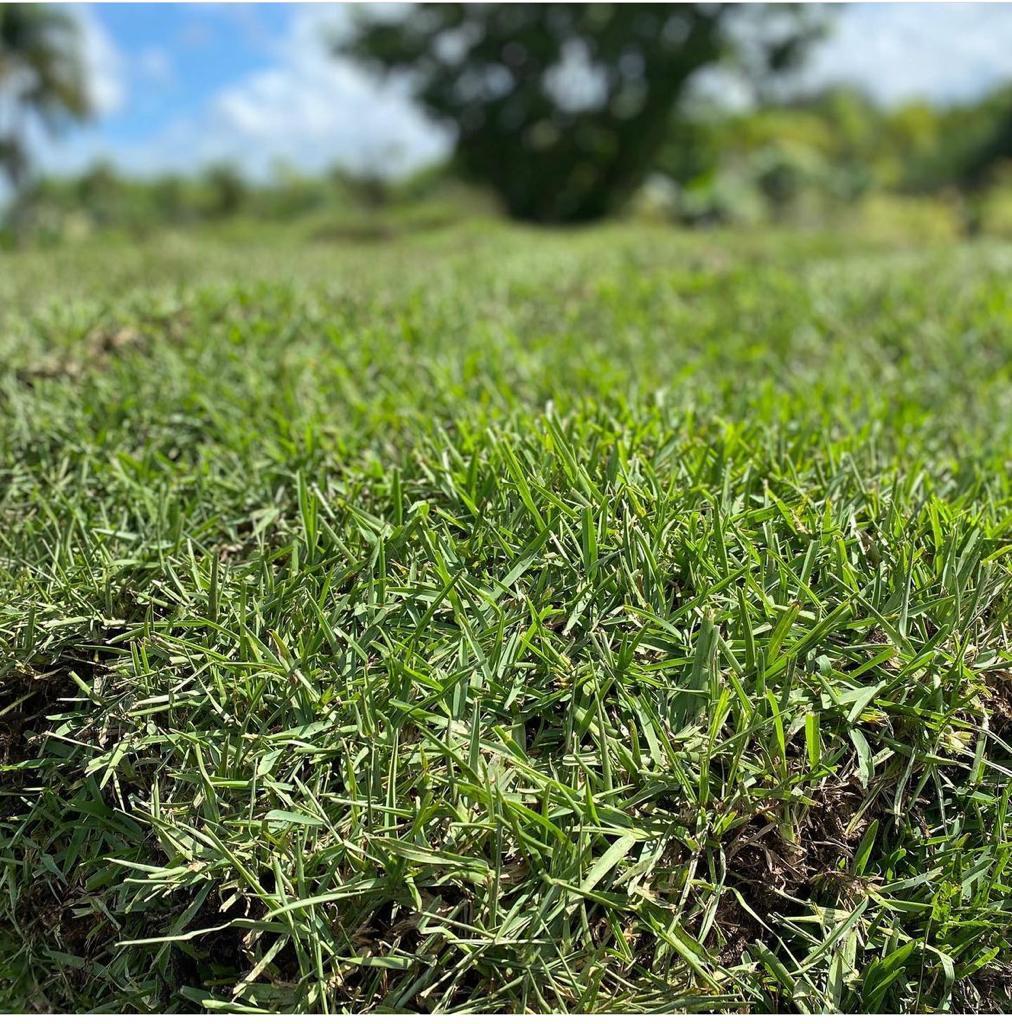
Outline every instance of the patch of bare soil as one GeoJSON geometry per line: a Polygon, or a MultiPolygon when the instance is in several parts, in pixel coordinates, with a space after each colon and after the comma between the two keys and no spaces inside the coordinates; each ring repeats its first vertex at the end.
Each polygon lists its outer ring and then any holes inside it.
{"type": "Polygon", "coordinates": [[[17,372],[20,383],[31,386],[38,380],[68,378],[76,380],[89,370],[104,367],[113,356],[127,349],[140,347],[146,344],[145,336],[132,326],[93,329],[87,336],[82,347],[70,353],[59,353],[17,372]]]}
{"type": "Polygon", "coordinates": [[[829,784],[822,787],[816,795],[817,802],[804,819],[799,830],[799,843],[804,852],[805,884],[810,891],[847,892],[858,886],[860,881],[847,874],[846,868],[868,826],[867,811],[861,812],[864,795],[856,782],[844,784],[829,784]]]}
{"type": "Polygon", "coordinates": [[[956,983],[953,994],[952,1013],[968,1013],[1009,1014],[1012,1010],[1012,965],[1008,964],[997,965],[993,963],[968,978],[961,979],[956,983]]]}
{"type": "Polygon", "coordinates": [[[15,766],[39,757],[51,717],[67,710],[70,699],[83,696],[72,674],[89,684],[97,679],[105,663],[115,656],[115,650],[89,649],[77,655],[72,650],[44,669],[20,668],[0,679],[0,769],[7,769],[0,772],[0,820],[14,813],[24,802],[19,794],[36,780],[37,770],[33,768],[14,769],[15,766]]]}
{"type": "Polygon", "coordinates": [[[760,920],[745,911],[733,893],[724,894],[716,917],[725,941],[716,958],[724,967],[737,964],[748,945],[761,938],[764,928],[760,922],[785,909],[785,897],[806,900],[817,897],[843,901],[861,891],[862,881],[848,873],[848,864],[868,824],[866,812],[859,814],[864,797],[857,784],[828,782],[813,794],[814,803],[796,827],[797,842],[789,841],[768,811],[757,814],[739,829],[726,846],[727,880],[760,920]]]}
{"type": "Polygon", "coordinates": [[[109,918],[94,906],[92,897],[81,885],[62,885],[52,874],[37,880],[23,891],[18,902],[18,920],[22,922],[29,934],[44,935],[47,943],[56,945],[66,953],[84,959],[96,958],[107,952],[110,944],[116,937],[115,930],[109,918]]]}
{"type": "Polygon", "coordinates": [[[215,928],[221,929],[199,936],[190,941],[173,943],[173,959],[177,978],[181,984],[210,989],[224,990],[231,987],[252,966],[243,948],[243,931],[235,927],[224,927],[237,915],[234,908],[230,912],[221,910],[219,894],[212,892],[196,915],[186,926],[186,932],[215,928]]]}
{"type": "Polygon", "coordinates": [[[1007,740],[1012,739],[1012,672],[1005,670],[994,670],[983,674],[986,690],[982,695],[982,701],[987,712],[991,731],[1003,739],[1007,740]]]}
{"type": "Polygon", "coordinates": [[[39,734],[45,731],[48,716],[60,700],[72,696],[79,688],[66,671],[57,669],[43,674],[16,674],[0,683],[0,765],[10,767],[35,756],[39,734]]]}

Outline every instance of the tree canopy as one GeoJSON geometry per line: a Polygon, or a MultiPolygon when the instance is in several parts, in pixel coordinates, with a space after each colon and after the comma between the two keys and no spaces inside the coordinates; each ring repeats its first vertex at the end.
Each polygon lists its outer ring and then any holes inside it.
{"type": "Polygon", "coordinates": [[[20,183],[28,169],[27,130],[33,118],[52,131],[66,118],[81,119],[91,111],[81,56],[79,26],[77,20],[55,6],[43,4],[0,4],[0,168],[16,186],[20,183]]]}
{"type": "Polygon", "coordinates": [[[700,70],[728,58],[753,74],[775,72],[794,65],[820,24],[809,8],[795,7],[769,14],[763,25],[752,10],[721,4],[425,4],[413,5],[410,15],[396,20],[365,13],[351,39],[338,43],[336,49],[384,73],[406,73],[418,103],[432,116],[456,129],[455,159],[463,173],[492,187],[512,215],[525,220],[573,222],[591,220],[609,213],[641,183],[669,129],[672,115],[692,78],[700,70]],[[743,20],[754,23],[751,32],[739,31],[743,20]]]}

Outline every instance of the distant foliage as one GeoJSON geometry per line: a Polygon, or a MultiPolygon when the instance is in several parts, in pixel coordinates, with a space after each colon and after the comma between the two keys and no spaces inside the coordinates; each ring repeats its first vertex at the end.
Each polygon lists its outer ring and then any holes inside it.
{"type": "Polygon", "coordinates": [[[646,177],[667,136],[671,117],[695,73],[731,56],[755,75],[792,67],[816,33],[818,21],[810,11],[800,6],[745,33],[732,31],[744,13],[733,5],[697,4],[656,5],[640,4],[420,4],[403,20],[366,15],[353,39],[339,45],[340,51],[384,72],[408,72],[417,101],[437,119],[453,126],[457,133],[455,157],[462,173],[491,187],[513,217],[540,222],[591,221],[614,211],[646,177]]]}
{"type": "MultiPolygon", "coordinates": [[[[710,100],[696,99],[668,115],[661,143],[642,182],[623,200],[611,196],[613,214],[659,222],[701,227],[724,224],[852,225],[861,218],[873,221],[873,233],[948,238],[964,234],[1012,235],[1012,160],[1007,153],[1012,122],[1012,89],[1005,87],[972,102],[940,107],[917,101],[886,110],[852,88],[839,88],[730,113],[710,100]]],[[[169,174],[143,179],[128,176],[108,163],[98,163],[75,177],[29,176],[0,216],[0,244],[14,240],[49,243],[107,232],[141,235],[164,227],[183,228],[207,223],[303,221],[310,236],[333,239],[387,238],[495,212],[495,188],[464,183],[459,160],[429,166],[404,179],[389,175],[380,162],[367,170],[339,167],[311,176],[279,163],[267,180],[248,180],[237,167],[222,163],[185,175],[169,174]]],[[[535,198],[547,205],[553,193],[546,191],[535,198]]]]}
{"type": "Polygon", "coordinates": [[[695,110],[693,118],[679,117],[671,126],[653,169],[677,186],[678,201],[670,205],[672,218],[690,223],[790,219],[826,219],[876,196],[937,197],[962,210],[968,228],[979,218],[984,226],[999,200],[991,192],[1007,193],[1010,178],[1002,169],[1012,156],[1012,89],[1002,88],[973,102],[940,107],[914,101],[892,109],[884,109],[852,88],[831,88],[819,93],[732,114],[711,108],[695,110]]]}
{"type": "Polygon", "coordinates": [[[0,216],[0,243],[56,243],[108,232],[140,236],[166,228],[186,229],[201,224],[225,224],[239,219],[255,223],[305,220],[322,219],[321,229],[337,234],[362,233],[364,222],[387,218],[397,224],[370,229],[379,235],[469,215],[486,207],[448,175],[446,168],[437,164],[414,175],[394,180],[354,173],[340,167],[311,177],[279,164],[267,181],[250,181],[233,165],[221,162],[188,175],[169,173],[149,178],[127,176],[107,162],[99,162],[75,177],[37,176],[26,181],[0,216]]]}

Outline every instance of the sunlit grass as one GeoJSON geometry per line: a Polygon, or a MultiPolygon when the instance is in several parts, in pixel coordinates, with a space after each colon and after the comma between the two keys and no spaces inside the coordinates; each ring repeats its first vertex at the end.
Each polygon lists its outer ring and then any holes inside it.
{"type": "Polygon", "coordinates": [[[611,229],[571,236],[487,229],[335,253],[326,245],[170,242],[2,258],[0,323],[0,1008],[121,1011],[214,1009],[439,1011],[908,1010],[1012,1008],[1008,810],[1012,744],[1011,606],[1012,250],[998,245],[897,252],[815,237],[699,236],[611,229]]]}

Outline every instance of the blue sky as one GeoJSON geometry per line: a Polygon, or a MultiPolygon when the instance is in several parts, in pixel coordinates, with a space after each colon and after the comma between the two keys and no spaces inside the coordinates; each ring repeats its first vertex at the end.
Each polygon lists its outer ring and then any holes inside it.
{"type": "MultiPolygon", "coordinates": [[[[99,116],[87,127],[72,129],[56,140],[37,140],[41,162],[48,170],[73,172],[102,156],[131,171],[188,170],[218,159],[233,159],[253,175],[263,175],[280,159],[311,172],[332,165],[410,167],[437,157],[447,144],[446,136],[419,116],[399,85],[379,85],[358,69],[328,55],[320,39],[348,24],[349,8],[334,4],[89,4],[72,8],[84,30],[92,91],[99,116]]],[[[887,104],[920,97],[943,101],[969,98],[1012,76],[1012,4],[914,4],[854,4],[837,9],[833,35],[813,54],[805,78],[812,84],[853,81],[887,104]]]]}

